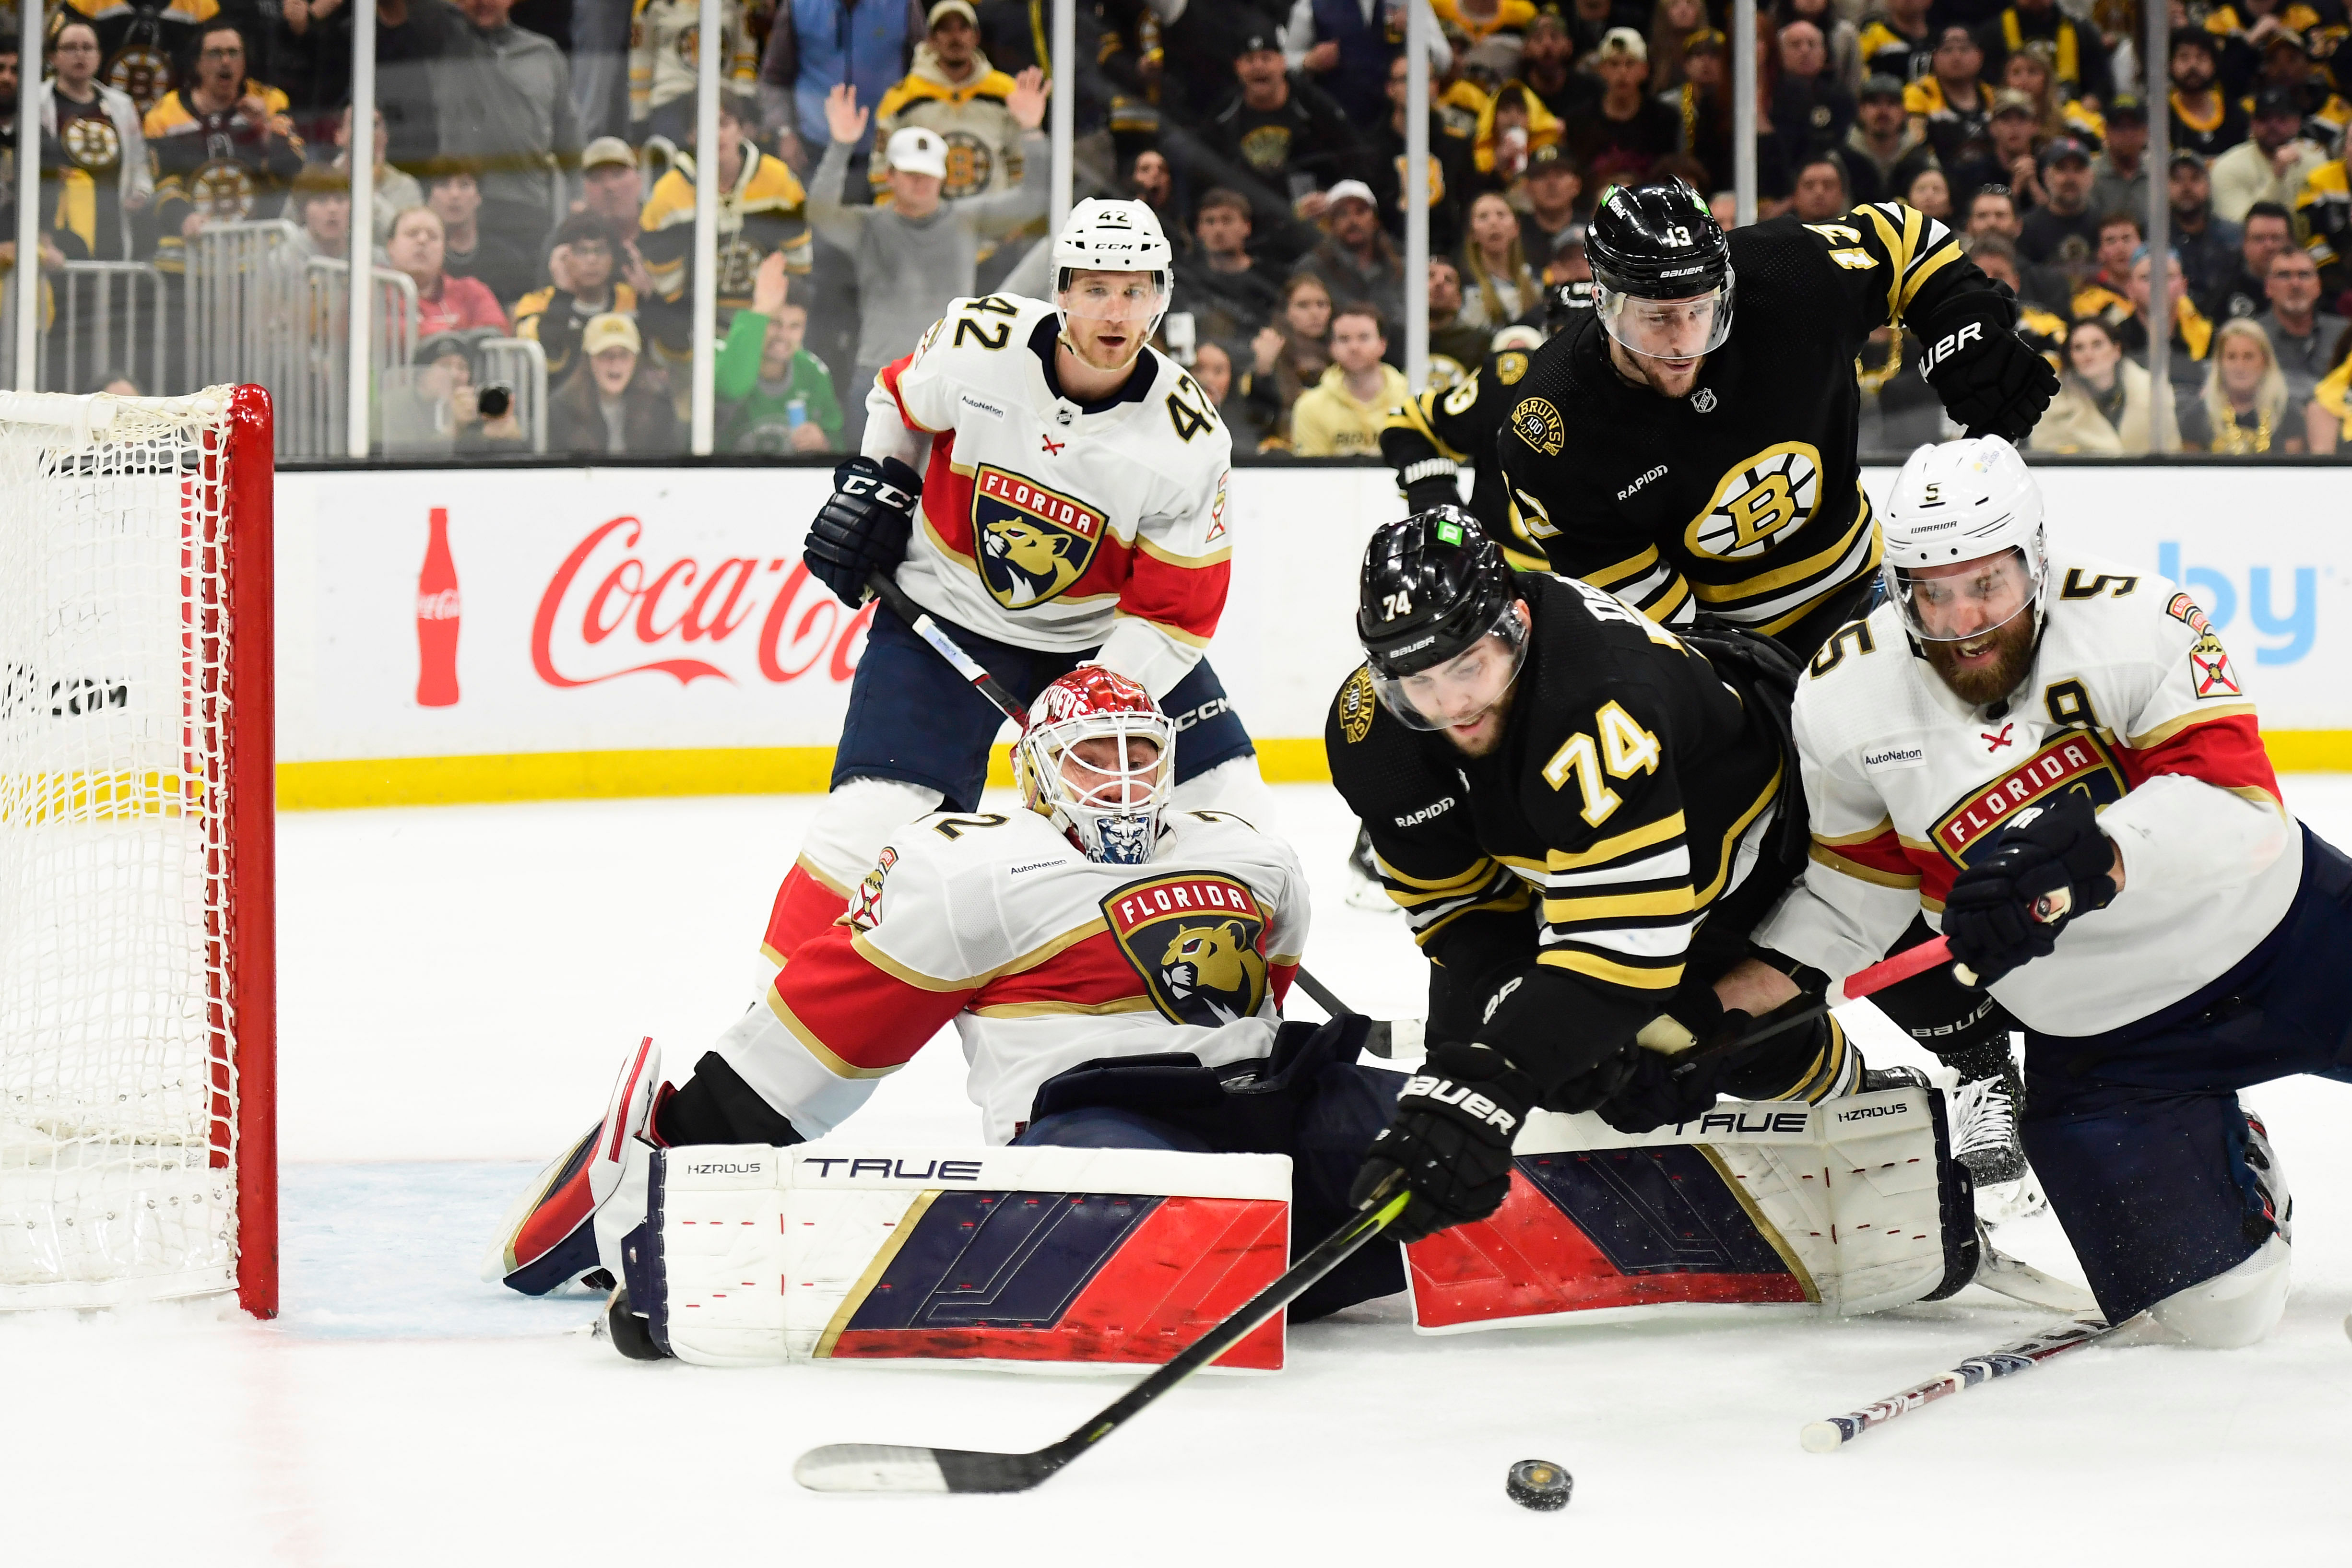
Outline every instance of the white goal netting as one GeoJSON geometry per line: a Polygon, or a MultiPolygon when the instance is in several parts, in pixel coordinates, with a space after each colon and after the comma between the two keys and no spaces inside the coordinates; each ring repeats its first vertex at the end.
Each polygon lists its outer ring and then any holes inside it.
{"type": "Polygon", "coordinates": [[[241,1129],[248,1043],[240,1034],[240,920],[236,799],[239,693],[266,684],[267,670],[240,672],[232,486],[251,480],[232,458],[234,392],[221,387],[186,399],[0,395],[0,1307],[83,1307],[228,1290],[238,1284],[241,1129]]]}

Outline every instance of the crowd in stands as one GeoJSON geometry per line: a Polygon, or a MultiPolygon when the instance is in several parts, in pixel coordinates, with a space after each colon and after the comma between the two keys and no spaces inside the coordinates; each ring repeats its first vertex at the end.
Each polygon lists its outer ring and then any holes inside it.
{"type": "MultiPolygon", "coordinates": [[[[1161,339],[1223,409],[1239,451],[1363,455],[1404,389],[1404,169],[1410,116],[1428,127],[1430,376],[1441,385],[1469,374],[1505,334],[1540,339],[1549,287],[1587,279],[1583,225],[1611,183],[1678,174],[1729,221],[1736,137],[1755,139],[1761,214],[1830,224],[1861,202],[1900,202],[1949,225],[2020,300],[2019,329],[2059,366],[2063,389],[2032,443],[2045,452],[2287,454],[2351,450],[2352,188],[2344,160],[2352,74],[2344,0],[2169,0],[2168,57],[2144,60],[2137,0],[1759,0],[1755,123],[1733,115],[1727,0],[1435,0],[1427,102],[1409,102],[1404,0],[1080,0],[1074,103],[1079,192],[1135,195],[1157,210],[1176,250],[1177,294],[1161,339]],[[2151,179],[2169,196],[2168,255],[2144,244],[2151,179]],[[2148,168],[2150,112],[2168,116],[2170,166],[2148,168]],[[2147,372],[2152,331],[2170,345],[2162,388],[2147,372]]],[[[551,448],[610,455],[680,452],[691,403],[698,22],[696,0],[379,0],[373,257],[415,284],[415,363],[385,376],[381,432],[386,451],[499,451],[521,436],[481,376],[486,342],[520,336],[545,355],[551,448]]],[[[960,294],[1046,291],[1048,0],[727,0],[721,39],[714,382],[720,452],[821,455],[856,446],[873,377],[960,294]]],[[[37,72],[0,45],[0,104],[13,170],[16,94],[28,77],[39,104],[40,263],[145,262],[173,287],[211,225],[283,219],[297,258],[351,258],[350,0],[52,0],[37,72]]],[[[1886,332],[1863,359],[1866,451],[1898,452],[1941,431],[1915,339],[1886,332]]],[[[0,265],[15,266],[13,210],[0,265]]]]}

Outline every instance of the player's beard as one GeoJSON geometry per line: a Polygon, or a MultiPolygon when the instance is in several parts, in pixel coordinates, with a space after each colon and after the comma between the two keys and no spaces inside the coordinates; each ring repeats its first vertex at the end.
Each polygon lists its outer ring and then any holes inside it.
{"type": "Polygon", "coordinates": [[[1706,354],[1696,355],[1685,368],[1670,373],[1666,363],[1632,350],[1610,337],[1608,341],[1612,364],[1622,381],[1671,399],[1685,398],[1695,390],[1698,375],[1704,369],[1706,354]]]}
{"type": "Polygon", "coordinates": [[[1469,758],[1484,758],[1500,747],[1506,732],[1507,718],[1517,687],[1516,681],[1507,687],[1496,703],[1469,726],[1445,728],[1440,731],[1459,752],[1469,758]]]}
{"type": "Polygon", "coordinates": [[[1999,627],[1973,638],[1952,642],[1921,642],[1927,659],[1948,689],[1970,706],[1982,707],[2004,698],[2021,683],[2034,656],[2036,616],[2030,607],[1999,627]],[[1990,648],[1994,655],[1987,662],[1971,662],[1966,656],[1970,653],[1981,654],[1990,648]]]}

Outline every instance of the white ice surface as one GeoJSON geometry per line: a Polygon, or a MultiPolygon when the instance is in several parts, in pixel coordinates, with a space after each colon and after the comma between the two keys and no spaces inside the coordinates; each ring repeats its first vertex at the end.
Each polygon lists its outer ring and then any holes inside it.
{"type": "MultiPolygon", "coordinates": [[[[215,1305],[0,1319],[0,1564],[944,1562],[948,1563],[1559,1563],[1667,1559],[1807,1563],[2306,1563],[2352,1561],[2352,1353],[2340,1324],[2352,1302],[2352,1166],[2340,1086],[2303,1079],[2256,1091],[2298,1197],[2295,1293],[2273,1338],[2242,1353],[2094,1349],[1913,1415],[1832,1458],[1801,1452],[1798,1427],[1881,1396],[2053,1320],[1981,1295],[1839,1324],[1673,1324],[1418,1339],[1398,1298],[1295,1331],[1279,1376],[1195,1380],[1038,1492],[1013,1498],[851,1499],[801,1493],[788,1471],[804,1448],[850,1439],[1025,1449],[1056,1437],[1116,1392],[1115,1380],[830,1365],[735,1373],[629,1363],[583,1333],[589,1301],[529,1301],[476,1281],[474,1266],[518,1185],[598,1114],[624,1046],[651,1031],[680,1075],[750,997],[755,939],[814,801],[774,798],[305,814],[280,822],[285,1316],[264,1327],[215,1305]],[[1565,1514],[1528,1514],[1502,1497],[1506,1467],[1534,1456],[1567,1465],[1577,1489],[1565,1514]]],[[[1328,789],[1279,792],[1319,893],[1309,966],[1367,1012],[1418,1012],[1419,966],[1397,921],[1340,902],[1349,821],[1328,789]]],[[[972,1139],[957,1052],[936,1047],[884,1085],[855,1126],[880,1141],[972,1139]]],[[[2352,844],[2352,779],[2294,779],[2289,796],[2321,832],[2352,844]]],[[[2008,1249],[2079,1279],[2053,1221],[2005,1228],[2008,1249]]]]}

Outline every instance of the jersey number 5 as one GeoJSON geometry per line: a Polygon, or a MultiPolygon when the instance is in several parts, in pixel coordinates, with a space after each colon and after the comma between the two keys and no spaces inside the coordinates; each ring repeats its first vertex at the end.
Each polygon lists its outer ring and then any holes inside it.
{"type": "Polygon", "coordinates": [[[1543,778],[1556,790],[1563,789],[1573,775],[1583,800],[1580,814],[1589,826],[1599,827],[1622,804],[1621,798],[1603,781],[1603,772],[1622,781],[1639,772],[1654,773],[1663,750],[1654,735],[1642,727],[1614,700],[1596,711],[1595,735],[1580,732],[1571,735],[1543,768],[1543,778]]]}

